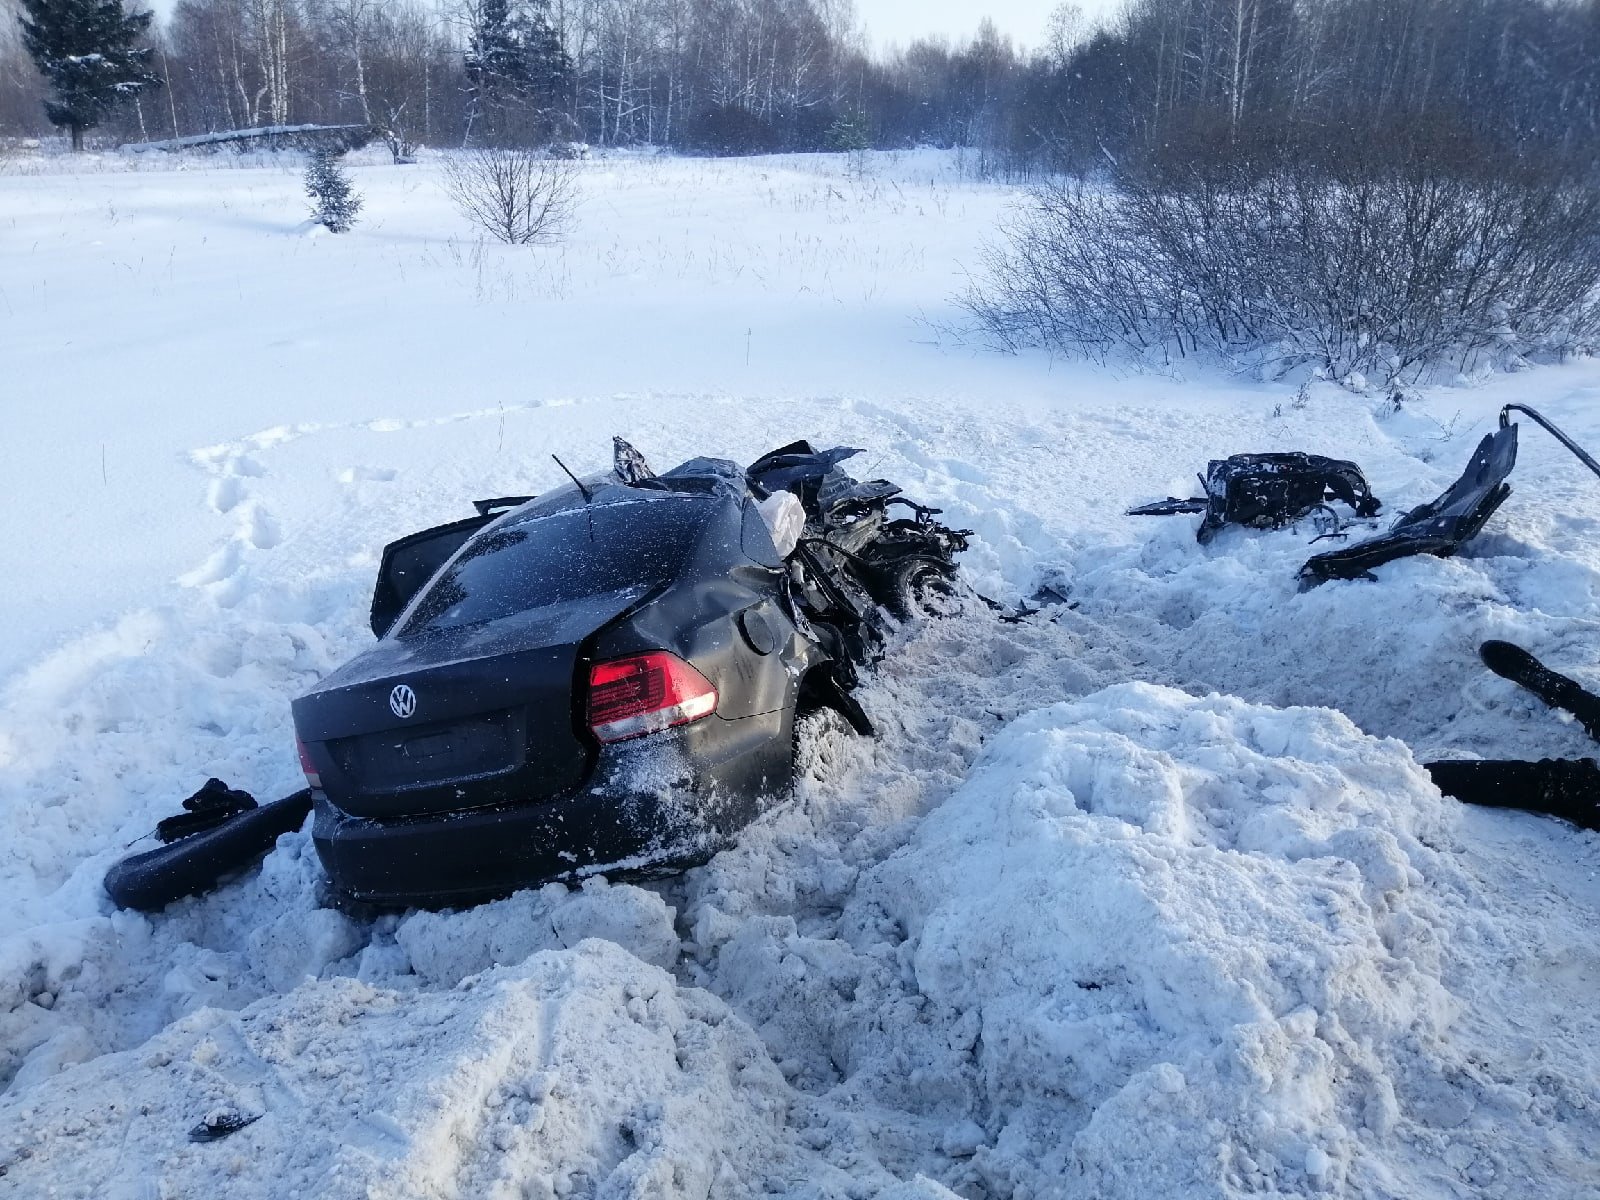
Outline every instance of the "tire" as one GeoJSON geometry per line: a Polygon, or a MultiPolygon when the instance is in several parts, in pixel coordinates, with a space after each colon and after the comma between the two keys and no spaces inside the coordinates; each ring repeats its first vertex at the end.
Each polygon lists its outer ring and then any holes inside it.
{"type": "Polygon", "coordinates": [[[106,873],[104,889],[119,907],[154,913],[185,896],[209,892],[224,875],[244,869],[271,850],[281,835],[300,829],[312,810],[311,792],[305,790],[279,800],[243,812],[213,828],[119,861],[106,873]]]}
{"type": "Polygon", "coordinates": [[[954,608],[957,594],[954,582],[955,567],[937,559],[916,555],[903,558],[886,567],[882,588],[882,603],[891,614],[900,620],[917,620],[950,615],[954,608]]]}

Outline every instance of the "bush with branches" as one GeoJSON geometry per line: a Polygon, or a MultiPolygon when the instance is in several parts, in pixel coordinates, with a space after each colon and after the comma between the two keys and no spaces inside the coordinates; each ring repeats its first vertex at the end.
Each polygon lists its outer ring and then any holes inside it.
{"type": "Polygon", "coordinates": [[[485,233],[507,244],[535,244],[558,240],[568,228],[575,213],[578,194],[578,166],[573,160],[536,150],[514,147],[486,147],[453,154],[443,161],[444,186],[460,210],[485,233]]]}
{"type": "Polygon", "coordinates": [[[1120,355],[1163,361],[1195,354],[1276,374],[1307,364],[1334,380],[1416,383],[1436,374],[1515,366],[1526,356],[1567,354],[1600,347],[1600,189],[1592,178],[1528,164],[1442,150],[1437,144],[1403,153],[1156,164],[1105,181],[1053,180],[1037,186],[985,260],[987,279],[966,295],[966,305],[993,339],[1008,347],[1044,345],[1101,360],[1120,355]]]}

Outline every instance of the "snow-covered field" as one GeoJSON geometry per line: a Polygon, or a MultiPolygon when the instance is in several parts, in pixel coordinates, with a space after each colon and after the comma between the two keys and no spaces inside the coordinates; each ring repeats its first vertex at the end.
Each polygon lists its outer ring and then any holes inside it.
{"type": "Polygon", "coordinates": [[[1012,193],[925,154],[877,157],[863,180],[831,157],[712,162],[632,157],[586,162],[580,223],[565,246],[530,250],[479,244],[442,197],[433,166],[360,165],[366,220],[345,237],[310,235],[293,169],[29,164],[0,177],[0,417],[0,1194],[110,1197],[942,1196],[991,1197],[1583,1197],[1600,1193],[1600,838],[1527,815],[1461,809],[1416,764],[1433,756],[1584,756],[1585,736],[1477,663],[1480,640],[1507,636],[1593,686],[1600,684],[1600,485],[1540,432],[1526,432],[1513,496],[1467,555],[1385,566],[1381,581],[1295,592],[1311,529],[1193,541],[1191,519],[1126,519],[1127,503],[1189,491],[1209,456],[1300,448],[1358,460],[1392,513],[1441,491],[1507,400],[1531,402],[1592,446],[1600,445],[1600,362],[1578,362],[1432,393],[1393,416],[1374,397],[1225,378],[1200,370],[1138,376],[963,346],[950,300],[1012,193]],[[362,645],[375,554],[390,537],[467,513],[471,499],[553,487],[552,451],[580,470],[605,464],[615,432],[664,465],[701,452],[745,460],[793,437],[870,447],[859,463],[978,532],[968,571],[985,593],[1014,601],[1048,581],[1072,600],[1016,625],[979,612],[904,631],[862,699],[884,730],[874,743],[827,724],[806,744],[801,789],[709,865],[665,885],[553,886],[460,914],[410,914],[363,925],[322,906],[309,838],[287,837],[256,873],[153,919],[113,912],[98,883],[108,864],[212,773],[268,797],[298,786],[287,701],[362,645]],[[226,1140],[191,1144],[188,1129],[224,1110],[260,1119],[226,1140]]]}

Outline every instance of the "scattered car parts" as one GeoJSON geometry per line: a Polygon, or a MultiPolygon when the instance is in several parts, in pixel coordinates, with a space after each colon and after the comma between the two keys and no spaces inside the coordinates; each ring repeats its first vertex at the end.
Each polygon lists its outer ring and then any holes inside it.
{"type": "Polygon", "coordinates": [[[312,795],[308,789],[260,806],[248,795],[211,780],[196,796],[212,792],[212,799],[179,817],[164,821],[156,834],[164,845],[121,859],[107,873],[103,886],[117,906],[143,911],[158,911],[180,898],[211,891],[226,875],[246,868],[270,851],[281,835],[300,829],[312,810],[312,795]],[[236,800],[216,803],[218,789],[228,797],[249,799],[249,805],[238,805],[236,800]],[[204,814],[204,822],[191,820],[175,828],[169,823],[204,814]]]}
{"type": "MultiPolygon", "coordinates": [[[[1477,534],[1511,494],[1508,478],[1517,463],[1519,426],[1510,419],[1513,412],[1521,413],[1550,433],[1598,476],[1600,463],[1544,416],[1528,406],[1513,404],[1502,408],[1498,428],[1481,441],[1461,477],[1436,499],[1405,512],[1386,533],[1312,557],[1298,573],[1302,592],[1332,580],[1375,580],[1373,568],[1399,558],[1421,554],[1451,556],[1477,534]]],[[[1129,515],[1149,516],[1202,514],[1196,540],[1205,545],[1229,523],[1257,529],[1281,528],[1340,501],[1361,518],[1375,517],[1381,507],[1356,463],[1299,452],[1238,455],[1210,462],[1201,481],[1205,495],[1187,499],[1173,498],[1128,509],[1129,515]]],[[[1343,537],[1335,517],[1332,534],[1343,537]]]]}
{"type": "Polygon", "coordinates": [[[1201,544],[1208,544],[1225,525],[1232,524],[1259,529],[1275,529],[1287,526],[1336,501],[1346,504],[1358,518],[1374,517],[1381,506],[1356,463],[1300,452],[1277,452],[1235,455],[1223,460],[1212,460],[1200,480],[1205,495],[1189,499],[1170,499],[1129,509],[1127,515],[1160,516],[1191,513],[1204,515],[1195,535],[1201,544]]]}
{"type": "Polygon", "coordinates": [[[1550,759],[1535,761],[1503,761],[1457,760],[1425,764],[1434,782],[1442,793],[1475,806],[1509,808],[1558,818],[1583,828],[1600,830],[1600,765],[1593,759],[1562,760],[1550,759]]]}
{"type": "Polygon", "coordinates": [[[259,1120],[262,1114],[249,1114],[230,1109],[223,1109],[207,1114],[203,1120],[189,1131],[188,1140],[195,1143],[207,1143],[223,1139],[249,1126],[259,1120]]]}
{"type": "MultiPolygon", "coordinates": [[[[1600,829],[1600,764],[1589,758],[1570,760],[1510,761],[1454,760],[1425,764],[1440,791],[1470,804],[1518,809],[1558,817],[1584,828],[1600,829]]],[[[1480,655],[1487,666],[1497,674],[1527,689],[1549,706],[1571,713],[1590,736],[1600,741],[1600,698],[1569,678],[1547,667],[1528,651],[1508,642],[1492,640],[1480,646],[1480,655]]]]}
{"type": "Polygon", "coordinates": [[[1512,491],[1506,479],[1515,465],[1518,445],[1518,426],[1506,423],[1482,440],[1462,476],[1437,499],[1406,512],[1386,534],[1312,557],[1300,570],[1302,592],[1333,579],[1375,579],[1372,568],[1402,557],[1423,554],[1448,557],[1479,532],[1512,491]]]}
{"type": "Polygon", "coordinates": [[[1435,500],[1406,512],[1389,532],[1358,544],[1314,556],[1299,572],[1302,592],[1333,579],[1375,579],[1372,568],[1402,557],[1420,554],[1451,556],[1480,531],[1513,491],[1507,481],[1517,461],[1519,426],[1509,418],[1512,412],[1521,412],[1557,439],[1599,477],[1600,464],[1559,428],[1532,408],[1522,405],[1508,405],[1501,411],[1498,428],[1481,441],[1462,476],[1435,500]]]}
{"type": "MultiPolygon", "coordinates": [[[[457,903],[597,871],[673,869],[704,858],[792,780],[794,719],[808,707],[833,707],[862,735],[874,728],[852,691],[883,645],[884,620],[937,609],[956,590],[956,564],[971,532],[948,527],[886,480],[856,481],[840,465],[861,451],[791,443],[741,469],[727,460],[694,459],[658,476],[634,447],[615,438],[612,470],[540,496],[478,500],[474,516],[401,538],[384,548],[370,613],[378,643],[293,704],[307,789],[268,806],[213,779],[155,831],[163,846],[122,860],[105,877],[117,904],[150,910],[205,889],[261,855],[315,809],[313,840],[340,898],[383,906],[457,903]]],[[[1600,476],[1600,463],[1534,409],[1510,404],[1453,486],[1376,538],[1312,558],[1301,571],[1302,590],[1332,579],[1373,578],[1371,568],[1407,554],[1452,555],[1507,499],[1519,441],[1511,412],[1525,413],[1600,476]]],[[[1380,507],[1355,463],[1301,453],[1237,455],[1208,464],[1202,497],[1132,508],[1133,515],[1199,513],[1202,544],[1226,524],[1275,529],[1339,502],[1364,519],[1380,507]]],[[[1440,788],[1465,800],[1545,811],[1596,828],[1600,767],[1589,761],[1431,763],[1440,788]]],[[[1485,643],[1484,662],[1600,733],[1600,699],[1511,644],[1485,643]]]]}
{"type": "Polygon", "coordinates": [[[1571,713],[1590,737],[1600,742],[1600,699],[1573,680],[1549,668],[1527,650],[1506,641],[1490,640],[1480,646],[1480,656],[1491,671],[1531,692],[1548,706],[1571,713]]]}

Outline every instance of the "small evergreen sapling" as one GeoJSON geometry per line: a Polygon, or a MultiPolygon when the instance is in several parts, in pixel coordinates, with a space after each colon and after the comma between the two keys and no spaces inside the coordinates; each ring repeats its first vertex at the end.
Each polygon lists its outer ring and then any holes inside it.
{"type": "Polygon", "coordinates": [[[867,173],[870,152],[872,141],[866,114],[856,113],[837,118],[827,131],[827,141],[833,150],[847,154],[847,175],[858,180],[864,179],[867,173]]]}
{"type": "Polygon", "coordinates": [[[363,202],[344,173],[338,161],[338,152],[328,149],[320,149],[313,152],[308,162],[305,177],[306,194],[313,200],[312,219],[336,234],[348,231],[353,225],[363,202]]]}

